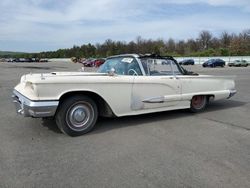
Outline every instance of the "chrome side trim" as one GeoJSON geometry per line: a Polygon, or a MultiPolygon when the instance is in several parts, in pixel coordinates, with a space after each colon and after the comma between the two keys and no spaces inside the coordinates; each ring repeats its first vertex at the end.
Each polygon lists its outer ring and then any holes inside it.
{"type": "Polygon", "coordinates": [[[143,100],[142,102],[147,103],[163,103],[164,101],[164,97],[162,96],[158,96],[160,97],[154,97],[143,100]]]}
{"type": "Polygon", "coordinates": [[[161,103],[168,102],[177,101],[181,101],[181,94],[176,94],[178,95],[172,95],[158,96],[149,98],[142,100],[142,102],[147,103],[161,103]]]}
{"type": "Polygon", "coordinates": [[[59,101],[33,101],[27,98],[15,90],[13,92],[12,98],[16,108],[16,112],[19,114],[24,116],[25,117],[47,117],[54,116],[58,105],[59,103],[59,101]]]}

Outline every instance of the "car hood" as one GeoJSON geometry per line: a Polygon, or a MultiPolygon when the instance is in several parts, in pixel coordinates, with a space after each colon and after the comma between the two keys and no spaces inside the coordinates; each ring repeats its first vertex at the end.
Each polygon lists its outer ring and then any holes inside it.
{"type": "Polygon", "coordinates": [[[43,82],[46,80],[50,80],[65,79],[75,77],[81,77],[85,76],[89,77],[98,76],[108,76],[108,74],[106,73],[87,72],[86,72],[53,72],[49,73],[38,73],[34,74],[32,73],[24,75],[21,78],[21,82],[29,82],[27,81],[34,83],[38,83],[43,82]]]}

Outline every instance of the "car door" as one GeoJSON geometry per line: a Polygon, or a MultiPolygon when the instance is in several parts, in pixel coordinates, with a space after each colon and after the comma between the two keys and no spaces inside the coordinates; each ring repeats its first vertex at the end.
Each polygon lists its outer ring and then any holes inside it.
{"type": "Polygon", "coordinates": [[[146,75],[140,76],[134,76],[132,91],[131,110],[139,110],[154,109],[167,107],[174,106],[178,105],[178,104],[181,99],[181,85],[180,81],[176,75],[174,69],[173,65],[175,65],[172,61],[160,60],[155,59],[153,60],[147,61],[147,66],[142,66],[148,68],[146,75]]]}

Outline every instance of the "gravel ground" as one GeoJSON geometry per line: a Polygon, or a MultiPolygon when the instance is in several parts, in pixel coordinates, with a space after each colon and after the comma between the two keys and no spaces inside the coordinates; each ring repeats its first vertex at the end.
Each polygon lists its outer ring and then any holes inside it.
{"type": "Polygon", "coordinates": [[[193,66],[186,66],[187,69],[203,74],[226,75],[236,75],[236,85],[238,92],[232,99],[212,102],[204,112],[196,114],[189,113],[185,110],[158,113],[129,117],[99,119],[96,128],[90,133],[83,136],[74,138],[66,136],[60,132],[53,121],[49,120],[44,121],[40,119],[25,118],[16,115],[11,99],[12,89],[18,82],[22,74],[32,72],[72,71],[80,69],[82,65],[66,62],[53,62],[49,63],[0,63],[0,181],[0,187],[108,187],[165,187],[245,187],[250,188],[250,67],[244,68],[203,68],[197,65],[193,66]]]}

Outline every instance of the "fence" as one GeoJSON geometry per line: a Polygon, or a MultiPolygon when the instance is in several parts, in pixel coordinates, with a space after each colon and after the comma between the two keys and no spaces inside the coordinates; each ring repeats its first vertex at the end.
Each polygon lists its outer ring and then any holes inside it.
{"type": "MultiPolygon", "coordinates": [[[[245,60],[249,62],[250,64],[250,56],[219,56],[217,57],[175,57],[175,58],[178,62],[184,59],[194,59],[196,65],[197,64],[201,64],[210,59],[217,58],[223,59],[226,63],[227,65],[230,62],[232,62],[236,60],[245,60]]],[[[50,61],[55,61],[66,62],[70,61],[70,58],[52,58],[54,59],[50,59],[50,61]]]]}
{"type": "Polygon", "coordinates": [[[226,63],[227,65],[230,62],[232,62],[236,60],[245,60],[249,62],[250,64],[250,56],[219,56],[217,57],[177,57],[175,58],[178,62],[184,59],[194,59],[196,65],[197,64],[201,64],[210,59],[217,58],[223,59],[226,63]]]}

